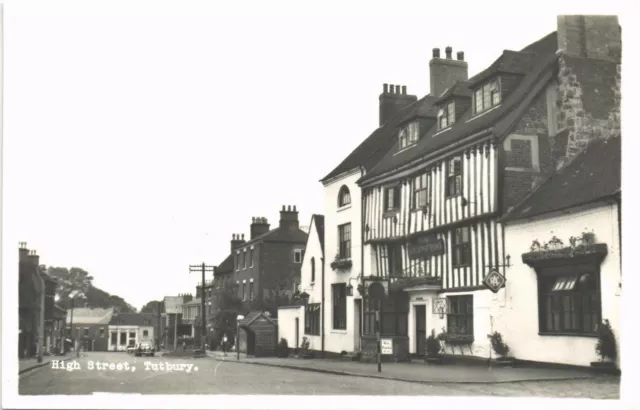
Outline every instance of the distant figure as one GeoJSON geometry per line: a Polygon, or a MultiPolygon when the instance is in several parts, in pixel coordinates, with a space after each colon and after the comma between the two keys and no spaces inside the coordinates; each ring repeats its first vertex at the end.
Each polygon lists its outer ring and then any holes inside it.
{"type": "Polygon", "coordinates": [[[223,339],[222,347],[223,351],[224,354],[226,355],[228,339],[226,334],[224,334],[223,339]]]}
{"type": "Polygon", "coordinates": [[[183,341],[183,346],[182,344],[183,350],[184,351],[186,351],[186,341],[183,341]]]}

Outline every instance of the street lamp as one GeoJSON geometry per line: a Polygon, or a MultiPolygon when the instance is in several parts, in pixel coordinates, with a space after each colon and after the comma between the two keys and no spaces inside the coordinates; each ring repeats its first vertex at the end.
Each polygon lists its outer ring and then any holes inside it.
{"type": "Polygon", "coordinates": [[[239,321],[244,319],[244,317],[243,315],[239,315],[238,314],[237,319],[236,340],[236,345],[237,359],[239,362],[240,357],[239,346],[239,321]]]}

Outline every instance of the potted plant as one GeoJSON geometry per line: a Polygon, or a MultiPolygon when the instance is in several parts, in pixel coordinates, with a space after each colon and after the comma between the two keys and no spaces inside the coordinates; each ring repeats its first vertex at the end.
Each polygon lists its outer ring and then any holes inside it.
{"type": "Polygon", "coordinates": [[[581,239],[582,245],[587,246],[593,245],[595,242],[595,234],[592,232],[586,232],[586,231],[581,234],[581,239]]]}
{"type": "Polygon", "coordinates": [[[591,367],[597,370],[608,372],[616,372],[615,360],[617,357],[617,349],[615,336],[608,319],[605,319],[598,327],[598,339],[595,348],[596,352],[600,357],[600,362],[591,362],[591,367]]]}
{"type": "Polygon", "coordinates": [[[500,332],[495,331],[492,333],[487,335],[491,343],[492,348],[498,356],[495,361],[495,363],[501,366],[508,367],[512,367],[515,362],[514,358],[508,356],[509,351],[509,347],[504,341],[500,332]]]}
{"type": "Polygon", "coordinates": [[[432,332],[426,340],[425,348],[426,350],[426,354],[425,361],[428,363],[441,363],[441,357],[440,352],[442,348],[441,343],[438,337],[435,333],[435,329],[432,329],[432,332]]]}
{"type": "Polygon", "coordinates": [[[278,357],[285,358],[289,356],[289,350],[288,343],[287,339],[281,337],[277,347],[277,353],[278,357]]]}
{"type": "Polygon", "coordinates": [[[339,270],[344,270],[349,269],[352,267],[352,263],[351,259],[341,259],[339,255],[340,254],[336,254],[334,260],[330,265],[331,267],[334,271],[339,270]]]}
{"type": "Polygon", "coordinates": [[[310,345],[310,341],[307,337],[303,337],[300,347],[300,357],[305,358],[313,358],[313,352],[309,349],[310,345]]]}

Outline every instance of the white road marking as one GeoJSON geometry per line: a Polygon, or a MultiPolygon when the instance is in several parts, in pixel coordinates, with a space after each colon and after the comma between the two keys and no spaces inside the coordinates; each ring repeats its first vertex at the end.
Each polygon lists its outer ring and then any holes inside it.
{"type": "Polygon", "coordinates": [[[223,363],[225,362],[223,361],[222,361],[218,363],[214,369],[214,378],[216,375],[216,373],[219,366],[223,363]]]}

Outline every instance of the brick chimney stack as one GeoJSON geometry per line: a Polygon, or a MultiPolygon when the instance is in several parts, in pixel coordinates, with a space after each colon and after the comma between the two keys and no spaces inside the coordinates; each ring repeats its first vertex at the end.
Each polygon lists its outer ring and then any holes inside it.
{"type": "Polygon", "coordinates": [[[240,235],[241,234],[234,234],[232,235],[231,246],[231,253],[235,249],[241,246],[246,242],[244,238],[244,234],[240,235]]]}
{"type": "Polygon", "coordinates": [[[383,84],[383,91],[379,98],[379,125],[381,126],[389,120],[394,115],[402,109],[411,104],[417,101],[417,97],[414,95],[407,95],[407,87],[405,86],[383,84]]]}
{"type": "Polygon", "coordinates": [[[27,247],[27,243],[25,242],[20,242],[19,245],[19,262],[21,262],[25,263],[29,261],[29,251],[27,247]]]}
{"type": "Polygon", "coordinates": [[[563,50],[566,54],[572,56],[620,61],[621,47],[621,28],[619,24],[617,16],[603,15],[561,15],[557,17],[557,28],[558,48],[563,50]]]}
{"type": "Polygon", "coordinates": [[[452,59],[452,48],[447,46],[445,50],[446,58],[440,58],[440,49],[436,48],[432,49],[432,58],[429,64],[430,70],[430,95],[438,97],[442,95],[445,91],[459,81],[466,81],[468,78],[468,64],[464,59],[464,52],[457,52],[457,60],[452,59]]]}
{"type": "Polygon", "coordinates": [[[295,230],[299,229],[298,211],[296,210],[296,206],[291,207],[290,205],[286,207],[283,204],[280,214],[280,221],[279,225],[280,229],[287,230],[295,230]]]}
{"type": "Polygon", "coordinates": [[[250,226],[250,239],[252,240],[259,236],[267,233],[270,229],[270,225],[265,217],[253,217],[252,222],[250,226]]]}

